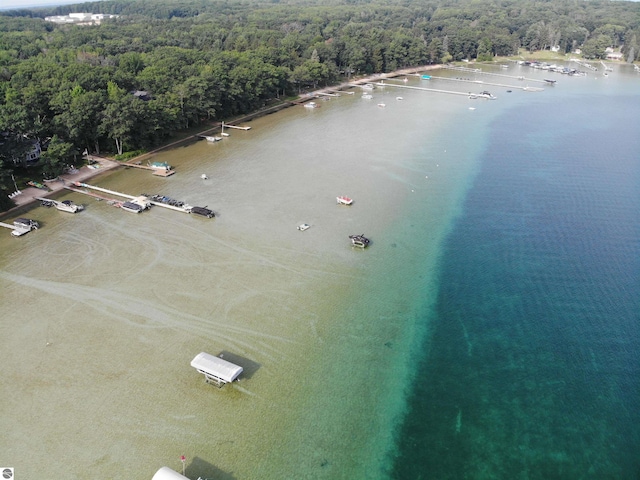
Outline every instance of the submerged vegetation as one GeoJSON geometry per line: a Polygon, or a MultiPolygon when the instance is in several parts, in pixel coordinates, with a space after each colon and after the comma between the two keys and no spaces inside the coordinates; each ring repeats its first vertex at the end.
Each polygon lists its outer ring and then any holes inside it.
{"type": "Polygon", "coordinates": [[[0,11],[0,210],[11,205],[6,195],[14,189],[10,174],[23,167],[25,157],[36,145],[44,149],[39,161],[41,171],[55,177],[83,151],[119,154],[158,146],[176,132],[262,108],[269,103],[317,86],[335,83],[350,76],[391,71],[405,67],[469,59],[491,60],[496,56],[514,56],[522,49],[532,52],[554,49],[562,55],[580,48],[586,58],[605,58],[607,48],[622,52],[624,61],[635,61],[640,55],[640,3],[599,1],[590,2],[509,0],[481,2],[470,0],[316,2],[298,1],[265,3],[251,0],[210,1],[196,0],[171,1],[117,0],[48,9],[0,11]],[[118,16],[96,25],[59,24],[44,20],[47,16],[86,10],[118,16]]]}

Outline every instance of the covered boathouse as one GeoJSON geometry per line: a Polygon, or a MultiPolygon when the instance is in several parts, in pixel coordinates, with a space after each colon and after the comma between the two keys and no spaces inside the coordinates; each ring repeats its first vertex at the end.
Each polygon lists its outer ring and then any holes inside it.
{"type": "Polygon", "coordinates": [[[242,372],[243,368],[216,356],[201,352],[191,361],[191,366],[195,368],[198,372],[204,374],[206,383],[212,383],[220,387],[227,383],[230,383],[237,379],[242,372]]]}
{"type": "Polygon", "coordinates": [[[151,480],[189,480],[188,478],[173,470],[166,466],[160,468],[154,475],[151,480]]]}

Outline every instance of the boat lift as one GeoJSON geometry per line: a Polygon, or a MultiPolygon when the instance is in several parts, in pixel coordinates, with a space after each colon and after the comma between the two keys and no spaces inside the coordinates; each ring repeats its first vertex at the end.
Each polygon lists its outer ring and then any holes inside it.
{"type": "Polygon", "coordinates": [[[242,372],[243,368],[216,356],[201,352],[191,362],[191,366],[197,369],[197,371],[205,376],[205,382],[213,384],[220,388],[226,384],[235,381],[242,372]]]}

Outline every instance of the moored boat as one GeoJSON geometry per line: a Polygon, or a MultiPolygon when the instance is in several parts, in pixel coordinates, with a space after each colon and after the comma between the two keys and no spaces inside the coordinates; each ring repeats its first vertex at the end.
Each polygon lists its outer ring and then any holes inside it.
{"type": "Polygon", "coordinates": [[[364,234],[359,234],[361,235],[350,235],[349,238],[351,239],[352,245],[361,248],[365,248],[369,245],[370,241],[369,239],[364,236],[364,234]]]}
{"type": "Polygon", "coordinates": [[[122,203],[121,208],[126,211],[133,213],[140,213],[144,210],[148,209],[152,204],[148,197],[144,195],[142,195],[122,203]]]}
{"type": "Polygon", "coordinates": [[[493,100],[497,98],[497,97],[493,95],[489,92],[488,91],[484,91],[476,95],[478,96],[476,97],[480,98],[493,100]]]}
{"type": "Polygon", "coordinates": [[[335,198],[338,204],[346,205],[350,205],[354,202],[353,201],[350,197],[344,196],[339,196],[335,198]]]}
{"type": "MultiPolygon", "coordinates": [[[[38,229],[40,225],[37,221],[25,218],[19,218],[13,221],[13,229],[11,233],[14,236],[20,236],[24,235],[32,230],[38,229]]],[[[6,223],[2,225],[9,227],[6,223]]]]}
{"type": "Polygon", "coordinates": [[[41,226],[40,225],[38,221],[26,218],[17,218],[13,223],[16,227],[30,230],[33,229],[37,229],[41,226]]]}
{"type": "Polygon", "coordinates": [[[310,228],[310,225],[305,223],[303,223],[296,228],[299,229],[297,230],[304,231],[310,228]]]}
{"type": "Polygon", "coordinates": [[[319,108],[319,105],[315,102],[309,102],[304,104],[304,107],[307,108],[313,109],[314,108],[319,108]]]}
{"type": "Polygon", "coordinates": [[[141,213],[144,209],[142,206],[136,203],[127,201],[128,202],[123,202],[121,205],[121,209],[133,213],[141,213]]]}
{"type": "Polygon", "coordinates": [[[215,217],[215,215],[213,211],[205,207],[201,207],[195,206],[190,208],[190,213],[191,213],[195,214],[209,218],[211,218],[215,217]]]}

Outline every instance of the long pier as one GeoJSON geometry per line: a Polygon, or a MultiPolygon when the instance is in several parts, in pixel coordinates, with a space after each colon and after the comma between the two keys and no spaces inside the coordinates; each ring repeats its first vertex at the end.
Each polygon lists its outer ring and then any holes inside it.
{"type": "MultiPolygon", "coordinates": [[[[114,191],[84,183],[77,183],[78,186],[117,196],[125,198],[129,200],[133,200],[139,197],[114,191]]],[[[147,197],[145,197],[149,203],[153,205],[184,213],[190,213],[191,206],[185,204],[185,207],[180,207],[153,200],[147,197]]],[[[72,191],[89,195],[99,198],[95,195],[91,195],[91,193],[77,189],[73,189],[72,191]]],[[[106,200],[117,201],[111,199],[101,198],[106,200]]]]}
{"type": "MultiPolygon", "coordinates": [[[[467,98],[471,92],[460,92],[453,90],[444,90],[435,88],[419,87],[415,87],[411,85],[399,85],[392,83],[379,82],[374,84],[380,87],[385,87],[406,88],[414,90],[421,90],[427,92],[442,93],[446,93],[450,95],[463,95],[467,98]]],[[[518,85],[506,85],[498,83],[482,82],[473,82],[478,85],[490,85],[496,87],[501,87],[510,88],[533,92],[541,92],[544,88],[526,86],[522,87],[518,85]]],[[[450,78],[445,80],[451,80],[450,78]]]]}
{"type": "MultiPolygon", "coordinates": [[[[545,81],[543,80],[527,78],[523,76],[517,76],[498,73],[486,72],[479,69],[465,69],[462,67],[444,66],[443,68],[456,71],[460,71],[477,74],[496,77],[515,79],[522,81],[538,83],[545,83],[545,81]]],[[[484,83],[486,82],[479,81],[460,79],[455,79],[444,77],[434,77],[430,77],[445,80],[458,80],[476,82],[480,82],[484,83]]],[[[516,86],[511,88],[517,88],[516,86]]]]}

